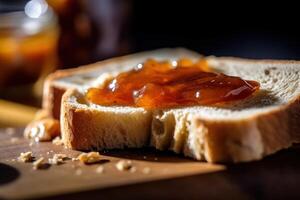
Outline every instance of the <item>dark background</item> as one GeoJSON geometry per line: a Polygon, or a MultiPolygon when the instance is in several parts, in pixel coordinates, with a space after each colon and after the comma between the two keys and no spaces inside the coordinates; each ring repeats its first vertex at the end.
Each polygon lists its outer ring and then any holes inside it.
{"type": "Polygon", "coordinates": [[[235,56],[251,58],[300,59],[300,32],[298,29],[300,16],[300,12],[296,10],[299,5],[294,5],[285,1],[273,2],[260,1],[262,2],[248,1],[233,2],[223,1],[145,1],[137,0],[132,2],[131,23],[131,32],[130,36],[132,43],[132,51],[138,51],[163,47],[174,47],[181,46],[190,48],[206,55],[229,56],[235,56]]]}

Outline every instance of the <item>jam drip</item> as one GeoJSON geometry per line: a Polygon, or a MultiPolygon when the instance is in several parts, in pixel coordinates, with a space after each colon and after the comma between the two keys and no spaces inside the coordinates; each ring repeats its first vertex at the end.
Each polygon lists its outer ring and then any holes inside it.
{"type": "Polygon", "coordinates": [[[89,101],[96,104],[107,106],[126,106],[143,107],[147,109],[164,108],[171,108],[183,106],[204,105],[209,105],[244,99],[259,89],[259,83],[255,81],[244,80],[238,77],[230,76],[221,73],[211,72],[206,61],[202,60],[194,63],[190,60],[186,59],[182,59],[176,62],[159,62],[155,60],[147,60],[144,64],[140,64],[130,71],[121,73],[112,80],[107,82],[103,88],[92,88],[88,90],[86,96],[89,101]]]}

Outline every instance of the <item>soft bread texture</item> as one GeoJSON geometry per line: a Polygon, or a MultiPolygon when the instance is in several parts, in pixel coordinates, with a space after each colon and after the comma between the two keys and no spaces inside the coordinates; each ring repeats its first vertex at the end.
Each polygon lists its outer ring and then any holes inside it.
{"type": "Polygon", "coordinates": [[[73,89],[70,89],[64,95],[62,101],[61,121],[62,129],[62,136],[65,146],[72,148],[83,150],[100,149],[107,149],[131,147],[135,148],[144,146],[148,143],[150,135],[150,126],[152,117],[150,112],[148,112],[142,108],[118,107],[106,107],[95,105],[91,105],[84,100],[84,96],[73,89]]]}
{"type": "MultiPolygon", "coordinates": [[[[160,150],[171,150],[199,160],[205,160],[209,162],[239,162],[256,160],[300,141],[300,62],[292,61],[252,60],[232,58],[225,58],[207,57],[209,64],[216,70],[229,75],[239,76],[245,79],[255,80],[261,83],[261,89],[252,96],[246,99],[224,105],[204,106],[196,106],[172,109],[148,111],[142,108],[126,107],[106,107],[90,103],[85,100],[85,89],[81,86],[74,86],[64,94],[61,108],[62,137],[67,147],[81,150],[122,148],[129,147],[139,147],[151,145],[160,150]]],[[[163,53],[167,57],[161,56],[162,59],[177,59],[183,57],[200,58],[198,54],[182,49],[166,49],[143,54],[135,55],[125,58],[131,61],[118,62],[118,59],[105,61],[103,66],[99,62],[96,67],[100,71],[97,75],[105,72],[114,73],[129,69],[148,58],[156,58],[163,53]]],[[[67,82],[71,79],[63,79],[67,82]]]]}

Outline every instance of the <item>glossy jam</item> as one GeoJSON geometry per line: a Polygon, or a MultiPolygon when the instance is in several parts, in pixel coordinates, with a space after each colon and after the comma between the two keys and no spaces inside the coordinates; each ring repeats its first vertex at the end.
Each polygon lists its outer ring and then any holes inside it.
{"type": "Polygon", "coordinates": [[[147,109],[164,108],[171,108],[184,106],[203,105],[209,105],[244,99],[252,94],[259,89],[259,83],[255,81],[244,80],[238,77],[228,76],[221,73],[211,72],[206,61],[202,60],[194,63],[190,60],[186,59],[182,59],[175,62],[160,62],[153,60],[148,60],[143,64],[136,65],[131,71],[121,73],[105,84],[103,88],[93,88],[89,89],[86,96],[89,101],[100,105],[109,106],[113,106],[117,105],[126,106],[143,107],[147,109]]]}

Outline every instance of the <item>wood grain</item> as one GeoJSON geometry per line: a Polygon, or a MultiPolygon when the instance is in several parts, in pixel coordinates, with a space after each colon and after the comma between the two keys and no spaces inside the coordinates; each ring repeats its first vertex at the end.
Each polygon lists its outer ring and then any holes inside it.
{"type": "Polygon", "coordinates": [[[51,166],[47,169],[34,171],[31,163],[21,163],[14,160],[21,152],[30,151],[38,158],[42,156],[46,158],[51,157],[55,153],[64,153],[72,157],[77,156],[80,152],[65,149],[61,146],[54,145],[50,143],[36,143],[29,147],[29,141],[22,138],[22,129],[1,129],[0,134],[0,199],[25,199],[29,198],[48,199],[90,199],[95,197],[121,199],[152,199],[156,198],[173,199],[205,199],[209,198],[220,199],[256,199],[299,198],[300,172],[300,148],[296,146],[288,150],[282,151],[261,161],[234,165],[214,165],[183,158],[171,153],[163,153],[151,149],[114,151],[102,152],[103,162],[88,166],[69,160],[64,164],[57,166],[51,166]],[[131,159],[137,171],[133,173],[126,171],[118,171],[114,165],[121,159],[131,159]],[[104,167],[104,174],[96,174],[96,168],[101,165],[104,167]],[[150,167],[150,173],[145,175],[142,171],[146,167],[150,167]],[[78,170],[82,171],[82,175],[75,175],[78,170]]]}
{"type": "Polygon", "coordinates": [[[31,146],[29,145],[30,141],[23,138],[21,129],[16,130],[11,129],[0,132],[0,160],[3,166],[9,166],[17,172],[17,177],[1,185],[0,197],[9,198],[24,198],[39,197],[89,190],[97,188],[105,188],[142,182],[145,182],[189,175],[195,174],[212,172],[224,169],[222,165],[213,165],[182,158],[169,153],[162,153],[150,149],[118,151],[111,151],[102,153],[103,161],[102,163],[91,165],[84,165],[76,161],[67,160],[65,164],[57,166],[51,166],[47,169],[41,170],[33,170],[31,163],[22,163],[15,160],[21,152],[32,151],[34,156],[37,158],[41,157],[50,158],[56,153],[65,153],[71,158],[77,156],[81,152],[65,149],[61,146],[55,145],[49,142],[39,143],[35,143],[31,146]],[[129,159],[133,161],[133,165],[137,170],[133,173],[126,171],[118,171],[114,165],[121,159],[129,159]],[[96,168],[101,165],[104,167],[104,173],[100,174],[96,173],[96,168]],[[143,173],[143,168],[150,168],[150,174],[143,173]],[[82,175],[75,175],[81,169],[82,175]]]}

